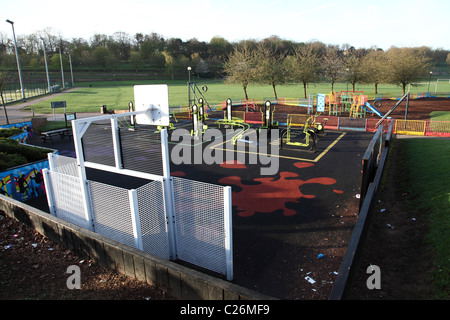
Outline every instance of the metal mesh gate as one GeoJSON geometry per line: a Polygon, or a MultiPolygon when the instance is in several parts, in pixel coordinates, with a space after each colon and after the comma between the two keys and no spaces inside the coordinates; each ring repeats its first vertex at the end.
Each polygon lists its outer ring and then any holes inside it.
{"type": "Polygon", "coordinates": [[[227,217],[224,207],[225,198],[224,187],[216,185],[175,177],[173,179],[174,201],[176,216],[176,229],[178,258],[182,260],[217,272],[223,274],[227,274],[227,241],[229,236],[225,226],[227,217]]]}
{"type": "Polygon", "coordinates": [[[128,190],[94,181],[89,181],[89,188],[94,226],[94,230],[98,233],[106,237],[130,246],[135,246],[135,239],[134,237],[128,190]]]}

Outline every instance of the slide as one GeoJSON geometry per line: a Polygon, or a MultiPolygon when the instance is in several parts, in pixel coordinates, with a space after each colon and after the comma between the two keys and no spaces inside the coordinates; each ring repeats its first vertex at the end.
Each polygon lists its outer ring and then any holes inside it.
{"type": "Polygon", "coordinates": [[[365,105],[369,110],[369,111],[373,112],[378,115],[378,116],[383,117],[383,114],[368,102],[366,102],[365,105]]]}

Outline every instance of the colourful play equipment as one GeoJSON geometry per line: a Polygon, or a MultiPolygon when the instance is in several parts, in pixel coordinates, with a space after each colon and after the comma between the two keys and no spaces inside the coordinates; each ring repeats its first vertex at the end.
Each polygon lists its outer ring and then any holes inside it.
{"type": "Polygon", "coordinates": [[[328,111],[328,115],[340,116],[343,113],[349,113],[349,117],[353,118],[360,117],[365,117],[368,109],[364,107],[368,100],[368,96],[364,95],[362,91],[343,91],[339,92],[332,92],[326,96],[326,104],[325,111],[328,111]]]}
{"type": "Polygon", "coordinates": [[[362,108],[368,100],[368,96],[366,95],[353,95],[351,99],[352,103],[350,109],[350,115],[348,115],[352,118],[361,117],[365,117],[366,113],[366,109],[362,108]]]}
{"type": "Polygon", "coordinates": [[[371,112],[379,116],[379,117],[383,117],[383,114],[374,106],[372,106],[368,101],[363,105],[365,106],[362,106],[364,109],[365,107],[368,112],[371,112]]]}

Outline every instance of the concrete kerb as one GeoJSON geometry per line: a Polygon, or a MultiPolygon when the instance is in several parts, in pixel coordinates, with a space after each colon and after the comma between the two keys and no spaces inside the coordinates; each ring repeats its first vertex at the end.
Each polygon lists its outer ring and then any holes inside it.
{"type": "Polygon", "coordinates": [[[42,235],[55,242],[92,260],[98,264],[154,286],[167,290],[175,297],[179,299],[212,300],[276,300],[275,298],[259,293],[224,280],[213,277],[170,261],[164,260],[120,243],[60,219],[40,210],[0,194],[0,210],[4,212],[9,216],[33,228],[42,235]]]}

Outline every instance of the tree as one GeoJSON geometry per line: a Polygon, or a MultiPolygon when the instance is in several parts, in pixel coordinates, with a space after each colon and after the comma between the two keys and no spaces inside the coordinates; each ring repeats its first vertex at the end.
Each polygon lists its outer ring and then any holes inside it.
{"type": "Polygon", "coordinates": [[[164,50],[165,45],[165,41],[161,36],[156,33],[152,33],[149,35],[145,35],[143,39],[140,40],[140,49],[139,51],[144,59],[148,59],[151,60],[155,54],[161,54],[164,50]]]}
{"type": "Polygon", "coordinates": [[[208,46],[208,56],[211,58],[218,57],[221,61],[225,60],[228,55],[232,52],[233,52],[233,46],[225,39],[221,37],[213,37],[210,41],[210,42],[208,46]]]}
{"type": "Polygon", "coordinates": [[[353,50],[345,55],[344,61],[346,69],[348,82],[352,84],[352,90],[355,91],[355,87],[356,83],[362,81],[365,75],[364,72],[364,68],[362,63],[364,56],[364,51],[360,50],[353,50]]]}
{"type": "Polygon", "coordinates": [[[137,74],[139,69],[143,64],[143,61],[140,54],[138,52],[134,51],[133,50],[130,54],[130,56],[129,61],[132,66],[134,66],[137,74]]]}
{"type": "Polygon", "coordinates": [[[122,32],[115,32],[109,39],[108,46],[118,60],[123,61],[128,61],[130,57],[131,47],[131,38],[128,33],[122,32]]]}
{"type": "Polygon", "coordinates": [[[165,58],[165,68],[167,73],[171,75],[172,79],[174,78],[174,73],[179,73],[186,72],[187,68],[189,64],[189,59],[182,55],[175,57],[174,57],[168,52],[164,51],[163,54],[165,58]]]}
{"type": "Polygon", "coordinates": [[[83,65],[87,66],[89,71],[91,70],[91,67],[95,65],[95,60],[94,56],[90,50],[83,50],[80,54],[80,63],[83,65]]]}
{"type": "Polygon", "coordinates": [[[166,72],[170,74],[173,80],[174,67],[175,65],[175,60],[169,52],[163,51],[162,54],[164,55],[165,59],[165,68],[166,72]]]}
{"type": "Polygon", "coordinates": [[[334,47],[329,47],[323,59],[322,65],[324,72],[325,77],[331,82],[331,91],[334,92],[334,83],[335,83],[342,78],[344,69],[344,64],[342,58],[340,57],[338,49],[334,47]]]}
{"type": "Polygon", "coordinates": [[[93,51],[93,55],[96,63],[97,64],[103,67],[103,71],[106,71],[110,58],[110,56],[113,56],[109,49],[103,46],[99,46],[93,51]]]}
{"type": "Polygon", "coordinates": [[[254,80],[255,76],[255,72],[256,58],[254,50],[251,50],[248,45],[244,43],[243,45],[236,46],[233,52],[229,55],[228,59],[224,64],[224,71],[228,76],[226,80],[227,83],[238,83],[242,85],[245,97],[248,101],[248,96],[247,89],[248,85],[254,80]]]}
{"type": "Polygon", "coordinates": [[[364,77],[363,82],[368,83],[374,83],[374,93],[377,94],[378,92],[378,84],[383,82],[386,78],[386,53],[382,50],[373,50],[364,57],[362,61],[362,66],[364,71],[364,77]]]}
{"type": "Polygon", "coordinates": [[[58,45],[59,40],[61,37],[57,35],[55,35],[55,33],[51,28],[47,28],[45,29],[37,32],[37,36],[44,42],[46,48],[47,54],[51,54],[56,53],[59,43],[58,45]]]}
{"type": "Polygon", "coordinates": [[[193,38],[189,40],[188,40],[186,44],[186,54],[187,56],[191,56],[195,54],[197,54],[203,59],[207,58],[208,52],[208,47],[206,43],[207,42],[201,42],[197,40],[199,39],[193,38]]]}
{"type": "Polygon", "coordinates": [[[61,59],[62,61],[63,67],[66,71],[69,67],[69,62],[66,56],[62,54],[60,59],[60,54],[54,54],[51,58],[49,64],[50,68],[54,70],[60,70],[61,68],[61,59]]]}
{"type": "Polygon", "coordinates": [[[276,86],[278,84],[282,84],[286,82],[287,71],[286,66],[284,60],[286,54],[277,54],[278,46],[266,46],[261,43],[258,47],[255,56],[256,61],[255,66],[255,80],[260,83],[265,84],[271,85],[274,93],[275,99],[277,99],[276,86]]]}
{"type": "Polygon", "coordinates": [[[386,52],[387,62],[387,71],[386,75],[389,83],[400,85],[402,85],[403,95],[406,91],[406,85],[413,83],[416,81],[421,79],[429,71],[430,63],[430,58],[426,57],[423,51],[412,48],[401,48],[393,47],[386,52]]]}
{"type": "Polygon", "coordinates": [[[300,82],[303,84],[304,92],[304,97],[307,98],[307,85],[317,79],[317,75],[320,67],[320,59],[319,54],[314,44],[309,43],[296,49],[293,56],[288,56],[287,63],[289,67],[290,73],[290,77],[296,82],[300,82]]]}
{"type": "Polygon", "coordinates": [[[186,48],[185,44],[181,39],[177,38],[171,38],[167,41],[166,46],[166,50],[169,54],[175,58],[186,53],[186,48]]]}
{"type": "Polygon", "coordinates": [[[191,60],[190,64],[194,67],[193,69],[197,76],[204,76],[208,74],[209,74],[209,69],[207,64],[202,58],[199,53],[195,53],[191,55],[191,60]]]}
{"type": "Polygon", "coordinates": [[[108,44],[108,36],[104,34],[94,34],[91,38],[90,40],[92,49],[96,49],[98,47],[106,47],[108,44]]]}

